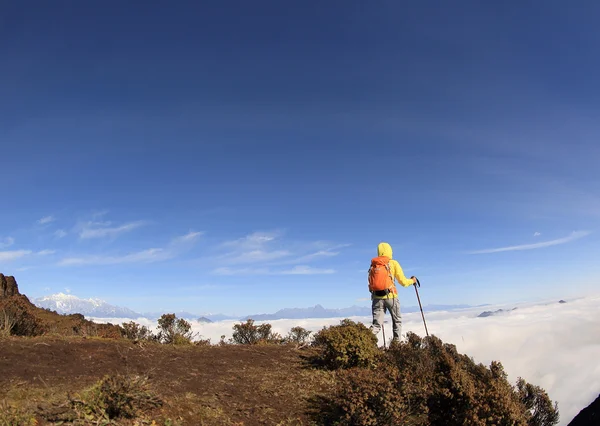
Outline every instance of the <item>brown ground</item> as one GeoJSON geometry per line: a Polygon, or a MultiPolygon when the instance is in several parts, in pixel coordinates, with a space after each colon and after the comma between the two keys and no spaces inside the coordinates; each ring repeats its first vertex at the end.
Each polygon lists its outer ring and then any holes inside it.
{"type": "Polygon", "coordinates": [[[45,401],[67,402],[67,392],[76,393],[88,388],[108,374],[135,374],[148,376],[150,385],[166,404],[155,413],[158,419],[170,418],[183,425],[307,425],[312,424],[307,413],[310,398],[330,391],[333,385],[333,374],[311,368],[305,360],[305,351],[285,346],[171,346],[147,343],[143,346],[124,340],[73,337],[67,338],[61,337],[15,338],[0,338],[0,410],[9,406],[31,412],[37,412],[36,418],[42,424],[47,423],[40,414],[39,404],[45,401]]]}

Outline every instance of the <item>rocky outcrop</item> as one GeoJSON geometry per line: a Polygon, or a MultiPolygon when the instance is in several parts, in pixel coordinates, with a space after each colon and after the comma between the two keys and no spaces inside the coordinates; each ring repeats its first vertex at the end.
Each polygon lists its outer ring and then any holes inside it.
{"type": "Polygon", "coordinates": [[[518,308],[516,307],[508,311],[506,311],[502,309],[499,309],[495,311],[485,311],[479,314],[478,317],[482,317],[480,318],[498,315],[512,311],[516,310],[518,308]]]}
{"type": "Polygon", "coordinates": [[[600,394],[590,405],[582,410],[567,426],[596,426],[600,425],[600,394]]]}
{"type": "Polygon", "coordinates": [[[17,282],[13,276],[6,276],[0,273],[0,298],[4,298],[20,294],[18,288],[17,282]]]}

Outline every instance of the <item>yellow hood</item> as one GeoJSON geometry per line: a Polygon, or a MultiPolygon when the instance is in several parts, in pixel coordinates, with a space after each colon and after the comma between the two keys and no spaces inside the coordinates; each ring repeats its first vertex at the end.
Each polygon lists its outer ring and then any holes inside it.
{"type": "Polygon", "coordinates": [[[385,256],[391,259],[392,259],[392,248],[389,244],[385,242],[381,242],[378,246],[378,256],[385,256]]]}

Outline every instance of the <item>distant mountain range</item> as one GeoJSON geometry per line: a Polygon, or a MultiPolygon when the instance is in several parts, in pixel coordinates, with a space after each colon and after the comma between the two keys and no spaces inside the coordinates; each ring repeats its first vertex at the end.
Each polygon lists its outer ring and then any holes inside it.
{"type": "Polygon", "coordinates": [[[83,299],[70,294],[60,293],[35,299],[31,300],[36,306],[52,310],[60,314],[70,314],[79,313],[85,316],[103,318],[121,318],[136,319],[141,317],[141,315],[127,308],[115,306],[109,304],[103,300],[91,298],[89,299],[83,299]]]}
{"type": "MultiPolygon", "coordinates": [[[[250,319],[257,321],[287,319],[327,318],[362,316],[368,316],[372,315],[371,306],[353,306],[348,308],[334,309],[325,308],[319,304],[313,307],[303,308],[288,308],[282,309],[272,314],[258,314],[246,316],[243,320],[250,319]]],[[[423,310],[430,311],[435,311],[459,309],[472,307],[469,305],[426,305],[423,310]]],[[[421,308],[413,306],[401,307],[402,312],[409,313],[414,312],[418,312],[421,308]]]]}
{"type": "MultiPolygon", "coordinates": [[[[71,314],[78,313],[87,317],[102,318],[112,318],[135,319],[143,318],[152,320],[156,320],[166,312],[154,313],[138,313],[128,308],[112,305],[100,299],[93,298],[87,299],[83,299],[71,294],[59,293],[34,299],[32,301],[37,307],[53,310],[60,314],[71,314]]],[[[222,315],[208,315],[202,316],[184,311],[172,312],[179,318],[183,318],[195,320],[202,322],[210,322],[230,317],[222,315]]]]}
{"type": "MultiPolygon", "coordinates": [[[[31,300],[35,305],[55,311],[61,314],[68,314],[79,313],[87,317],[102,318],[111,318],[138,319],[143,318],[155,321],[165,313],[174,313],[177,317],[202,322],[211,322],[227,320],[243,320],[252,319],[256,321],[287,319],[327,318],[362,316],[371,316],[371,306],[354,306],[338,309],[328,309],[320,305],[304,308],[288,308],[282,309],[272,314],[258,314],[241,317],[230,316],[221,314],[196,314],[184,311],[172,312],[153,312],[139,313],[127,308],[112,305],[102,300],[93,298],[83,299],[71,294],[58,293],[53,295],[41,297],[31,300]]],[[[461,309],[471,307],[470,305],[460,304],[458,305],[429,305],[423,307],[425,311],[435,311],[461,309]]],[[[419,307],[408,306],[402,308],[402,313],[419,312],[419,307]]]]}

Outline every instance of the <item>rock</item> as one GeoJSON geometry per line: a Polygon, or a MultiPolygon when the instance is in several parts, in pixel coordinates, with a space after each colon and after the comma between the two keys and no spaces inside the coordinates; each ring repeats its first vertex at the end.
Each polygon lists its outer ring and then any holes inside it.
{"type": "Polygon", "coordinates": [[[0,298],[4,298],[20,294],[18,288],[17,282],[13,276],[6,276],[0,273],[0,298]]]}
{"type": "Polygon", "coordinates": [[[565,300],[560,300],[559,303],[562,304],[567,303],[565,300]]]}
{"type": "Polygon", "coordinates": [[[598,426],[600,423],[600,394],[589,406],[580,411],[580,412],[567,426],[598,426]]]}

